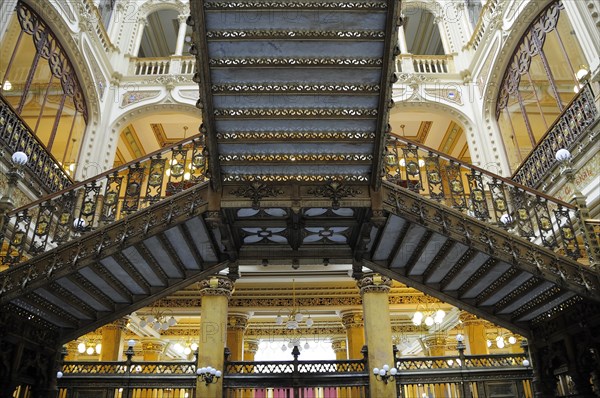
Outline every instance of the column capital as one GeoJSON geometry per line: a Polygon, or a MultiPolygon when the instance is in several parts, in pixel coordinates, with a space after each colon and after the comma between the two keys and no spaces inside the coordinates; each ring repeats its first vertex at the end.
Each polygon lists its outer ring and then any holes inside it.
{"type": "Polygon", "coordinates": [[[365,293],[389,293],[392,285],[392,281],[389,277],[374,273],[376,274],[367,274],[357,281],[357,286],[359,287],[361,296],[365,293]]]}
{"type": "Polygon", "coordinates": [[[348,311],[344,311],[340,314],[342,318],[342,322],[343,326],[347,329],[354,327],[364,327],[364,320],[362,312],[363,311],[352,310],[348,311]]]}
{"type": "Polygon", "coordinates": [[[423,337],[422,340],[426,347],[430,350],[438,348],[442,348],[445,349],[446,347],[447,339],[445,335],[436,334],[432,334],[423,337]]]}
{"type": "Polygon", "coordinates": [[[259,346],[259,342],[256,340],[244,340],[244,352],[248,352],[254,354],[258,351],[259,346]]]}
{"type": "Polygon", "coordinates": [[[128,322],[128,320],[124,318],[120,318],[103,326],[102,330],[117,330],[124,331],[128,322]]]}
{"type": "Polygon", "coordinates": [[[234,330],[243,331],[247,328],[249,317],[247,314],[241,313],[229,313],[227,320],[227,326],[228,330],[232,331],[234,330]]]}
{"type": "Polygon", "coordinates": [[[200,296],[225,296],[230,299],[234,287],[234,283],[228,278],[224,276],[219,275],[215,275],[208,279],[205,279],[199,282],[200,288],[200,296]]]}
{"type": "Polygon", "coordinates": [[[333,339],[332,342],[332,348],[335,353],[342,352],[346,352],[347,347],[346,344],[346,339],[333,339]]]}
{"type": "Polygon", "coordinates": [[[182,24],[186,24],[186,21],[189,15],[185,14],[179,14],[177,18],[178,20],[180,25],[182,24]]]}
{"type": "Polygon", "coordinates": [[[481,319],[474,315],[465,311],[461,311],[459,315],[459,319],[463,324],[465,326],[473,325],[478,324],[485,324],[485,320],[481,319]]]}
{"type": "Polygon", "coordinates": [[[166,342],[158,339],[147,339],[149,340],[144,340],[141,342],[142,350],[145,352],[150,352],[159,354],[163,354],[162,353],[166,345],[166,342]]]}

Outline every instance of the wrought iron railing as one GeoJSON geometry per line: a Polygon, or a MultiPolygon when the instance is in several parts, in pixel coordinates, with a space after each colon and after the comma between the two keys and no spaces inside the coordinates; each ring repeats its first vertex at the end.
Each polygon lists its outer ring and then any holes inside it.
{"type": "Polygon", "coordinates": [[[523,365],[523,361],[528,360],[527,354],[523,353],[521,354],[501,354],[479,355],[458,355],[455,357],[446,356],[432,357],[404,357],[397,360],[396,367],[401,375],[404,371],[417,370],[432,370],[441,371],[461,369],[465,370],[482,369],[489,369],[512,368],[520,371],[528,369],[523,365]]]}
{"type": "Polygon", "coordinates": [[[504,396],[533,397],[531,382],[533,375],[527,354],[485,355],[465,355],[460,351],[458,356],[403,358],[398,359],[396,363],[397,373],[395,378],[400,397],[408,398],[434,395],[439,396],[467,397],[474,396],[504,396]]]}
{"type": "Polygon", "coordinates": [[[102,226],[116,221],[143,208],[207,180],[203,138],[198,135],[152,153],[143,158],[133,161],[34,202],[7,214],[1,231],[7,251],[2,261],[6,265],[13,265],[60,245],[66,243],[102,226]]]}
{"type": "Polygon", "coordinates": [[[65,377],[71,377],[89,375],[99,376],[106,375],[112,375],[111,376],[128,374],[133,375],[138,375],[145,378],[149,374],[156,376],[167,377],[174,375],[191,375],[196,376],[196,366],[195,362],[177,362],[173,361],[165,362],[147,362],[125,361],[68,361],[63,364],[61,371],[65,377]]]}
{"type": "Polygon", "coordinates": [[[574,146],[579,145],[588,130],[589,126],[594,124],[600,115],[594,101],[594,95],[589,83],[583,85],[579,92],[548,131],[515,172],[511,178],[518,183],[531,187],[537,187],[543,182],[549,171],[557,164],[556,153],[561,148],[572,150],[574,146]]]}
{"type": "Polygon", "coordinates": [[[29,159],[25,167],[29,170],[28,177],[32,178],[49,194],[66,188],[73,184],[72,180],[59,164],[59,162],[52,156],[10,105],[4,97],[0,94],[0,142],[4,150],[13,153],[19,151],[26,153],[29,159]]]}
{"type": "Polygon", "coordinates": [[[460,161],[428,147],[404,138],[392,136],[387,141],[384,178],[388,181],[460,211],[467,215],[497,226],[531,241],[559,251],[575,259],[583,256],[573,227],[577,209],[572,205],[469,164],[460,161]]]}

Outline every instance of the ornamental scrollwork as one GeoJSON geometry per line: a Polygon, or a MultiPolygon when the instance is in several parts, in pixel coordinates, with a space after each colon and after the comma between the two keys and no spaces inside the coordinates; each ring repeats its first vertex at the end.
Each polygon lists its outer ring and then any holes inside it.
{"type": "Polygon", "coordinates": [[[243,58],[213,58],[209,59],[209,66],[213,67],[222,66],[310,66],[382,66],[383,62],[382,58],[328,58],[324,57],[320,58],[294,58],[290,57],[268,58],[257,58],[245,57],[243,58]]]}
{"type": "Polygon", "coordinates": [[[340,208],[340,199],[347,197],[354,197],[362,193],[362,190],[352,188],[346,186],[337,180],[333,180],[328,182],[325,186],[321,186],[314,188],[308,189],[308,194],[314,195],[316,197],[324,197],[328,198],[332,200],[332,207],[335,211],[340,208]]]}
{"type": "Polygon", "coordinates": [[[252,209],[256,210],[260,208],[260,202],[263,198],[270,197],[276,197],[283,194],[283,190],[273,187],[273,186],[258,182],[254,182],[246,186],[241,186],[236,189],[229,192],[237,197],[243,197],[248,198],[252,200],[252,209]]]}
{"type": "Polygon", "coordinates": [[[346,10],[350,9],[373,10],[383,10],[387,9],[387,4],[385,1],[345,2],[324,1],[318,2],[293,2],[271,1],[267,2],[247,1],[240,2],[240,1],[233,2],[217,1],[209,1],[204,3],[204,7],[209,10],[220,9],[333,9],[346,10]]]}

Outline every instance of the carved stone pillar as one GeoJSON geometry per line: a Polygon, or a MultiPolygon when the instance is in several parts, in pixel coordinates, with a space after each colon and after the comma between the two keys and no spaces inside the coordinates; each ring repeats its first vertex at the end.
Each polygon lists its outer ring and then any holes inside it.
{"type": "Polygon", "coordinates": [[[363,346],[365,345],[365,336],[363,316],[362,312],[357,310],[352,310],[348,311],[341,312],[342,319],[342,323],[346,330],[347,336],[347,350],[349,359],[361,359],[362,355],[361,351],[363,346]]]}
{"type": "Polygon", "coordinates": [[[348,355],[347,350],[346,339],[340,338],[336,338],[332,340],[332,348],[334,352],[336,355],[336,360],[346,360],[348,355]]]}
{"type": "Polygon", "coordinates": [[[463,311],[459,316],[459,318],[462,322],[464,327],[466,351],[467,354],[476,355],[485,355],[489,354],[486,336],[486,324],[484,320],[480,319],[474,315],[463,311]]]}
{"type": "Polygon", "coordinates": [[[125,329],[127,321],[124,319],[120,319],[103,326],[102,331],[100,361],[122,361],[123,332],[125,329]]]}
{"type": "MultiPolygon", "coordinates": [[[[210,366],[219,370],[223,371],[224,359],[224,350],[226,342],[227,324],[228,302],[233,290],[233,283],[229,278],[219,275],[200,281],[200,293],[202,297],[200,332],[200,337],[198,353],[198,366],[203,367],[210,366]]],[[[223,395],[222,390],[222,377],[217,382],[207,385],[199,379],[197,383],[196,394],[196,398],[220,397],[223,395]]]]}
{"type": "Polygon", "coordinates": [[[186,21],[187,17],[187,15],[179,15],[178,18],[179,24],[177,40],[176,45],[175,54],[173,55],[180,56],[181,56],[183,52],[183,50],[185,39],[185,35],[187,27],[186,21]]]}
{"type": "Polygon", "coordinates": [[[234,361],[241,361],[243,357],[244,339],[244,335],[248,322],[248,314],[232,313],[228,315],[227,322],[227,347],[229,348],[230,352],[229,360],[234,361]]]}
{"type": "Polygon", "coordinates": [[[386,364],[393,368],[394,362],[392,344],[392,335],[388,296],[392,283],[389,277],[376,274],[367,274],[360,279],[357,284],[359,288],[363,303],[363,307],[365,334],[368,350],[369,384],[370,396],[380,398],[396,398],[396,383],[386,383],[378,380],[371,370],[375,367],[380,368],[386,364]]]}
{"type": "Polygon", "coordinates": [[[161,356],[163,352],[166,345],[166,342],[159,339],[146,339],[141,342],[141,347],[144,361],[161,361],[161,356]]]}

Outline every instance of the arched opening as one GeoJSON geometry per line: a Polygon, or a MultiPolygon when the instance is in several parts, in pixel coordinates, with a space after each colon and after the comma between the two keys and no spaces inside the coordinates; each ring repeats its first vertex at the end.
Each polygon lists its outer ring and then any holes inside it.
{"type": "Polygon", "coordinates": [[[430,11],[423,7],[416,7],[414,8],[408,8],[404,11],[405,15],[403,21],[403,26],[405,34],[408,53],[415,55],[444,55],[445,53],[438,25],[435,17],[430,11]]]}
{"type": "MultiPolygon", "coordinates": [[[[169,9],[156,11],[147,16],[146,25],[144,29],[138,53],[138,57],[143,58],[151,58],[168,57],[176,53],[180,26],[185,23],[179,19],[179,11],[169,9]]],[[[186,37],[191,37],[191,27],[186,26],[186,37]]],[[[183,54],[187,55],[187,48],[183,48],[183,54]]]]}
{"type": "Polygon", "coordinates": [[[113,166],[116,167],[142,157],[159,149],[198,134],[197,126],[199,126],[201,119],[190,115],[183,115],[179,113],[160,112],[141,116],[129,122],[122,127],[119,134],[119,140],[113,166]]]}
{"type": "Polygon", "coordinates": [[[561,2],[557,1],[548,6],[532,23],[523,36],[513,55],[502,80],[496,106],[496,116],[512,171],[516,169],[542,138],[580,89],[580,79],[588,74],[588,67],[580,45],[567,15],[561,2]]]}
{"type": "Polygon", "coordinates": [[[0,93],[4,99],[23,120],[37,138],[66,170],[70,175],[74,174],[79,151],[88,120],[87,105],[76,73],[71,62],[56,36],[41,16],[24,3],[19,2],[15,11],[11,16],[0,46],[0,80],[0,93]]]}

